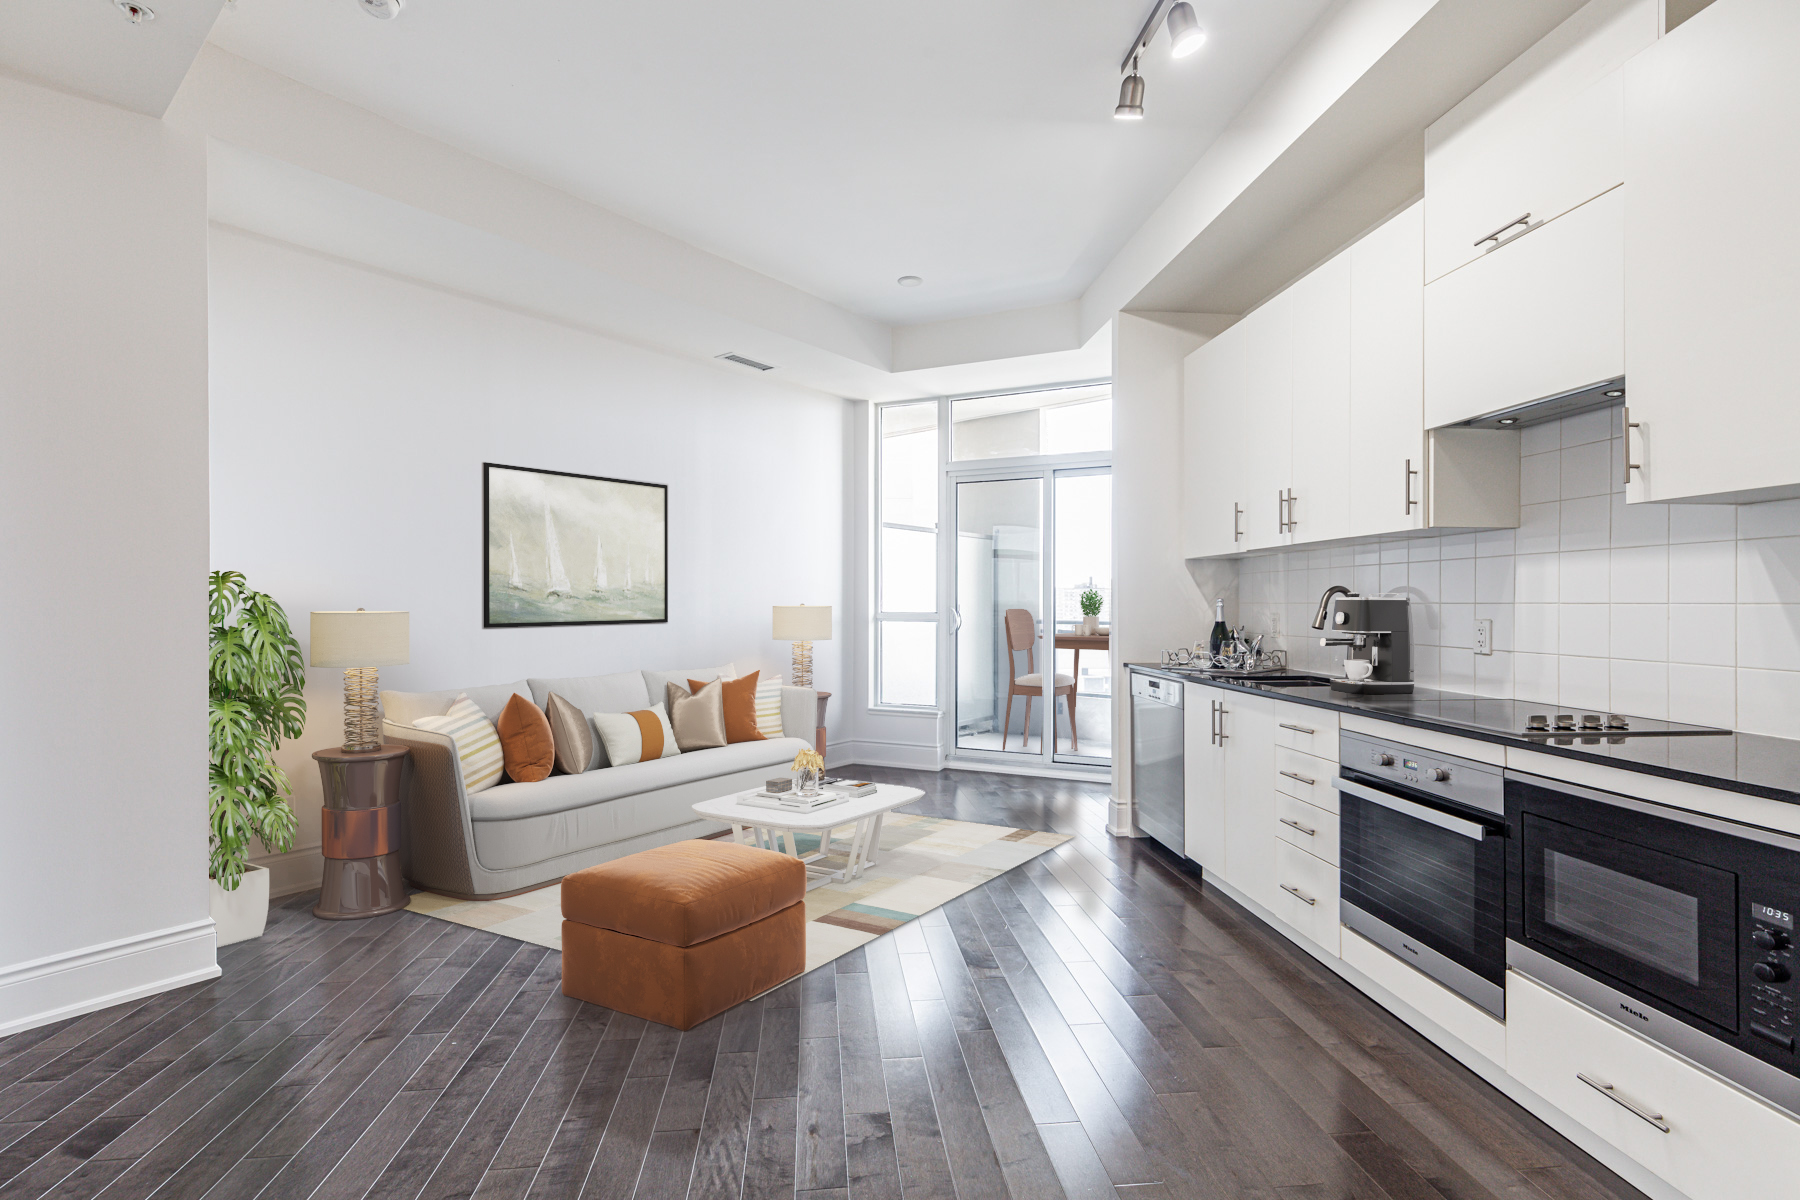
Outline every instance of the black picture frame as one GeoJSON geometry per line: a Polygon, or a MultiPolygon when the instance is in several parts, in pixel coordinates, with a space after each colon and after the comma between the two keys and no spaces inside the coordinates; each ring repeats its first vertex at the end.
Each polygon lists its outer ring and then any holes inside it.
{"type": "Polygon", "coordinates": [[[484,629],[626,624],[663,624],[669,621],[668,539],[668,486],[661,484],[498,463],[482,463],[482,608],[484,629]],[[525,511],[527,505],[542,506],[542,534],[525,511]],[[566,556],[562,548],[565,528],[577,536],[566,556]],[[521,536],[528,567],[520,567],[521,536]],[[585,550],[588,537],[594,538],[594,551],[585,550]],[[636,528],[621,524],[632,521],[644,523],[636,528]]]}

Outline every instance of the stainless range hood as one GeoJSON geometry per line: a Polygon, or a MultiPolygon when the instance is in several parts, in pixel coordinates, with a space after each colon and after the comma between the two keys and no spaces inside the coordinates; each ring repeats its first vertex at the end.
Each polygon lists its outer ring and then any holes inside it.
{"type": "Polygon", "coordinates": [[[1516,429],[1589,411],[1623,404],[1626,396],[1626,379],[1622,376],[1499,410],[1457,423],[1453,427],[1489,429],[1516,429]]]}

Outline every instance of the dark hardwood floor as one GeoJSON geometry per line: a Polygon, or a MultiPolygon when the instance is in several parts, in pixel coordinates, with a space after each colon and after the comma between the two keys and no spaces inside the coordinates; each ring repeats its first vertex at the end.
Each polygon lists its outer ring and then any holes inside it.
{"type": "Polygon", "coordinates": [[[1178,871],[1145,843],[1106,836],[1101,788],[1011,776],[856,769],[854,773],[924,787],[930,813],[1072,833],[1074,840],[856,952],[683,1034],[560,996],[557,953],[405,912],[358,923],[315,921],[308,896],[279,903],[265,938],[221,951],[222,978],[0,1040],[0,1197],[390,1197],[902,1200],[1243,1198],[1257,1200],[1601,1200],[1641,1195],[1230,902],[1178,871]]]}

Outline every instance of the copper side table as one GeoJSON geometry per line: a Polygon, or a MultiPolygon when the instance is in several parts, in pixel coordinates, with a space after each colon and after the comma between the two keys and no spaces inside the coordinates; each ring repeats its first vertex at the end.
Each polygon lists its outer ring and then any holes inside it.
{"type": "Polygon", "coordinates": [[[324,791],[322,818],[322,852],[325,860],[321,895],[313,915],[327,919],[358,919],[405,909],[408,900],[400,854],[401,778],[409,752],[405,746],[385,745],[376,751],[354,752],[335,747],[313,753],[320,766],[324,791]]]}

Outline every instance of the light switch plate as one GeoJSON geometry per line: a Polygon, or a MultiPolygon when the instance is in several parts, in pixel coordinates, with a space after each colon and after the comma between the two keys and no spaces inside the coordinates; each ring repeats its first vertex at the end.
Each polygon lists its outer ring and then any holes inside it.
{"type": "Polygon", "coordinates": [[[1474,635],[1474,654],[1479,655],[1493,655],[1493,620],[1489,618],[1479,618],[1475,620],[1474,635]]]}

